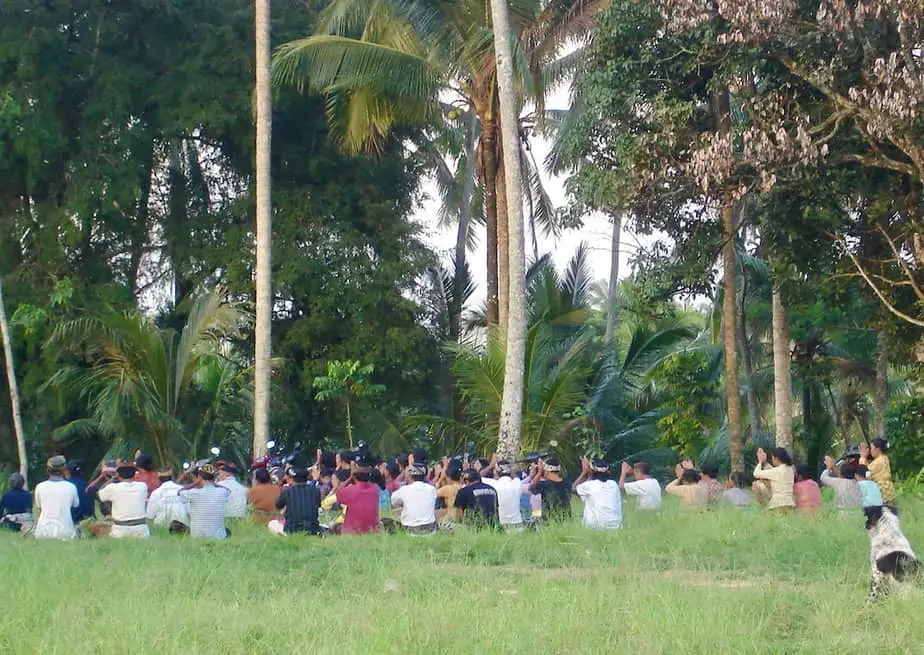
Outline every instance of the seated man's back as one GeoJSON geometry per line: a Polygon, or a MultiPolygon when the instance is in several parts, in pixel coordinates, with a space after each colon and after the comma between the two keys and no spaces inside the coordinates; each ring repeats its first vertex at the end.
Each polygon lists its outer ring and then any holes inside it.
{"type": "Polygon", "coordinates": [[[277,509],[285,509],[285,523],[284,530],[286,534],[300,533],[319,534],[320,528],[318,516],[321,502],[320,492],[316,484],[307,484],[308,474],[307,470],[300,469],[293,472],[294,484],[284,487],[275,502],[277,509]]]}

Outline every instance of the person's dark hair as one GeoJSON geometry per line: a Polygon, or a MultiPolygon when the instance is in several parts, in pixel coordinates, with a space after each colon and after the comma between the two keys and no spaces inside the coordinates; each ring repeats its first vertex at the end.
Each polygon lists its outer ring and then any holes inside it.
{"type": "Polygon", "coordinates": [[[425,469],[424,470],[412,472],[410,477],[415,481],[427,481],[427,473],[425,469]]]}
{"type": "Polygon", "coordinates": [[[130,480],[135,476],[136,472],[136,467],[128,465],[122,465],[117,467],[117,474],[120,479],[125,480],[130,480]]]}
{"type": "Polygon", "coordinates": [[[362,471],[357,471],[353,473],[354,479],[359,482],[370,482],[371,470],[364,470],[362,471]]]}
{"type": "Polygon", "coordinates": [[[856,468],[853,464],[846,462],[840,466],[840,477],[846,479],[853,479],[856,474],[856,468]]]}
{"type": "Polygon", "coordinates": [[[332,470],[336,468],[335,453],[328,451],[324,451],[321,455],[320,463],[322,468],[327,468],[328,470],[332,470]]]}
{"type": "Polygon", "coordinates": [[[309,475],[308,470],[303,468],[299,468],[297,469],[293,469],[291,473],[293,480],[297,483],[304,483],[308,481],[309,475]]]}
{"type": "Polygon", "coordinates": [[[448,478],[454,482],[460,482],[463,472],[461,468],[457,466],[450,466],[447,470],[446,474],[448,478]]]}
{"type": "Polygon", "coordinates": [[[645,475],[651,475],[651,467],[649,463],[642,461],[632,464],[633,469],[637,469],[640,472],[645,475]]]}
{"type": "Polygon", "coordinates": [[[202,479],[210,482],[215,480],[215,474],[209,471],[205,471],[200,468],[198,471],[198,476],[202,479]]]}
{"type": "Polygon", "coordinates": [[[805,480],[813,479],[812,469],[806,464],[801,464],[796,467],[796,475],[805,480]]]}
{"type": "Polygon", "coordinates": [[[779,460],[782,464],[791,466],[793,465],[793,461],[789,453],[786,449],[781,447],[773,448],[771,455],[779,460]]]}
{"type": "Polygon", "coordinates": [[[692,469],[684,469],[680,479],[682,483],[687,484],[694,484],[698,483],[701,479],[700,474],[696,470],[692,469]]]}
{"type": "Polygon", "coordinates": [[[718,467],[714,465],[706,465],[701,467],[701,473],[708,476],[713,479],[718,478],[718,467]]]}
{"type": "Polygon", "coordinates": [[[335,467],[322,465],[320,469],[320,477],[328,477],[332,476],[335,467]]]}
{"type": "Polygon", "coordinates": [[[269,471],[265,468],[258,468],[254,473],[255,482],[259,484],[263,484],[270,483],[271,477],[269,471]]]}
{"type": "Polygon", "coordinates": [[[169,481],[173,479],[173,471],[171,467],[165,466],[158,470],[158,479],[162,482],[169,481]]]}
{"type": "Polygon", "coordinates": [[[382,489],[386,489],[386,482],[384,477],[381,471],[377,467],[370,472],[369,481],[377,485],[382,489]]]}
{"type": "Polygon", "coordinates": [[[386,467],[388,474],[393,478],[397,478],[400,474],[400,469],[399,465],[395,462],[387,462],[386,467]]]}
{"type": "Polygon", "coordinates": [[[425,464],[429,461],[429,457],[426,449],[420,448],[415,448],[413,452],[414,459],[416,464],[425,464]]]}
{"type": "Polygon", "coordinates": [[[887,452],[889,449],[890,444],[889,444],[888,440],[881,438],[876,438],[871,441],[871,445],[874,446],[883,452],[887,452]]]}
{"type": "Polygon", "coordinates": [[[860,464],[855,467],[854,472],[854,477],[859,476],[863,478],[866,478],[868,474],[868,466],[860,464]]]}
{"type": "Polygon", "coordinates": [[[343,450],[345,451],[340,451],[339,456],[342,464],[346,464],[353,461],[357,455],[352,451],[343,450]]]}
{"type": "Polygon", "coordinates": [[[10,477],[10,484],[12,489],[22,489],[25,484],[25,478],[18,472],[13,472],[10,477]]]}
{"type": "Polygon", "coordinates": [[[135,466],[140,469],[144,471],[153,471],[153,459],[151,455],[146,453],[140,453],[135,459],[135,466]]]}
{"type": "Polygon", "coordinates": [[[74,459],[76,460],[71,460],[67,463],[67,467],[69,472],[72,477],[80,477],[83,473],[83,465],[81,461],[74,459]]]}
{"type": "Polygon", "coordinates": [[[345,469],[337,469],[333,475],[341,482],[346,482],[350,478],[351,474],[349,470],[345,469]]]}
{"type": "Polygon", "coordinates": [[[395,463],[399,466],[399,470],[407,467],[409,462],[409,458],[407,454],[401,454],[396,457],[395,463]]]}
{"type": "Polygon", "coordinates": [[[739,471],[735,471],[729,474],[729,480],[739,489],[748,487],[748,479],[745,473],[739,471]]]}
{"type": "Polygon", "coordinates": [[[228,462],[224,462],[219,466],[219,470],[229,473],[232,475],[237,475],[238,471],[237,467],[232,463],[228,462]]]}
{"type": "Polygon", "coordinates": [[[473,468],[469,468],[462,472],[462,480],[464,483],[469,484],[481,481],[481,477],[479,471],[473,468]]]}

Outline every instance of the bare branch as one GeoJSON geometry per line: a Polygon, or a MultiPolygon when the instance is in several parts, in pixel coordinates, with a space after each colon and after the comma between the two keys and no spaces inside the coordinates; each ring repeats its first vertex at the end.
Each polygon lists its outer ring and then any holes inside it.
{"type": "Polygon", "coordinates": [[[910,283],[911,286],[919,300],[924,302],[924,294],[914,277],[913,273],[901,255],[894,242],[881,225],[876,224],[876,227],[888,243],[894,255],[896,260],[910,283]]]}
{"type": "Polygon", "coordinates": [[[832,235],[843,251],[850,259],[861,276],[886,308],[895,316],[913,325],[924,328],[924,321],[917,319],[906,314],[897,309],[885,296],[862,267],[855,255],[851,252],[843,238],[836,235],[832,235]]]}

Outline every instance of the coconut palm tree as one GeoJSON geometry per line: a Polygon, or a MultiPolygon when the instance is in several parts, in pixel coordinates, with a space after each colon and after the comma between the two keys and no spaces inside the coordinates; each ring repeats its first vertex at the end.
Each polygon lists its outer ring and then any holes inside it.
{"type": "MultiPolygon", "coordinates": [[[[107,435],[115,444],[126,441],[152,448],[162,462],[173,462],[180,451],[193,456],[198,455],[196,442],[201,416],[191,418],[191,408],[201,405],[199,378],[203,368],[218,362],[233,365],[222,349],[227,347],[227,339],[238,336],[245,316],[237,307],[226,302],[220,289],[194,299],[182,331],[159,328],[152,319],[136,311],[81,318],[59,324],[48,344],[61,357],[62,365],[46,384],[57,386],[87,402],[87,417],[60,427],[57,436],[64,439],[71,433],[94,431],[107,435]]],[[[228,384],[213,387],[224,396],[228,384]]]]}
{"type": "Polygon", "coordinates": [[[0,280],[0,337],[2,337],[4,358],[15,434],[19,461],[19,470],[22,476],[27,480],[28,468],[24,434],[21,415],[18,387],[13,356],[11,332],[5,309],[2,288],[2,280],[0,280]]]}
{"type": "MultiPolygon", "coordinates": [[[[492,22],[486,3],[478,0],[439,2],[432,0],[334,0],[323,13],[315,35],[282,45],[274,57],[275,82],[300,88],[311,85],[327,94],[331,123],[345,147],[354,151],[379,149],[397,124],[432,125],[443,119],[443,99],[451,95],[454,105],[477,116],[480,126],[475,156],[477,177],[483,189],[487,242],[487,291],[489,324],[498,324],[508,285],[507,210],[503,183],[505,172],[501,146],[497,68],[493,45],[492,22]]],[[[533,100],[542,116],[545,90],[561,70],[553,65],[566,45],[588,33],[597,10],[606,4],[605,0],[548,2],[541,0],[518,0],[510,6],[511,31],[516,37],[512,63],[517,75],[517,116],[526,100],[533,100]]]]}
{"type": "Polygon", "coordinates": [[[256,100],[256,294],[254,423],[252,457],[265,456],[270,426],[270,401],[272,310],[273,299],[272,294],[271,252],[272,230],[271,177],[271,141],[272,121],[270,19],[270,0],[255,0],[256,100]]]}

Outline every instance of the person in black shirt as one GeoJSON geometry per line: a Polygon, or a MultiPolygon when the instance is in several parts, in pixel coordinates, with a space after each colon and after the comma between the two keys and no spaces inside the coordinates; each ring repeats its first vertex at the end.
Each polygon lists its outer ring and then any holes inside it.
{"type": "Polygon", "coordinates": [[[20,532],[25,523],[32,523],[33,496],[30,492],[24,489],[25,479],[20,473],[14,472],[10,478],[10,490],[4,493],[0,499],[0,515],[4,519],[0,525],[4,525],[13,531],[20,532]]]}
{"type": "Polygon", "coordinates": [[[560,460],[554,456],[544,460],[540,459],[535,466],[530,482],[530,493],[542,495],[542,519],[547,520],[559,521],[571,518],[571,487],[562,479],[560,460]]]}
{"type": "Polygon", "coordinates": [[[498,524],[498,498],[496,490],[492,487],[482,482],[480,474],[475,469],[469,469],[462,473],[462,480],[465,486],[458,491],[455,498],[454,507],[461,511],[463,523],[477,526],[497,528],[498,524]]]}
{"type": "Polygon", "coordinates": [[[82,462],[78,460],[72,460],[68,462],[65,477],[70,482],[77,488],[79,501],[79,507],[71,509],[72,519],[75,525],[87,518],[92,518],[94,515],[94,498],[87,493],[88,482],[83,476],[83,471],[82,462]]]}
{"type": "Polygon", "coordinates": [[[318,516],[321,501],[319,489],[316,484],[307,484],[309,474],[306,469],[291,469],[289,475],[291,483],[283,489],[276,502],[277,509],[285,509],[285,523],[284,530],[285,534],[303,533],[316,534],[321,533],[318,516]]]}

